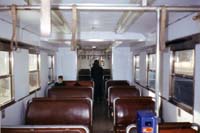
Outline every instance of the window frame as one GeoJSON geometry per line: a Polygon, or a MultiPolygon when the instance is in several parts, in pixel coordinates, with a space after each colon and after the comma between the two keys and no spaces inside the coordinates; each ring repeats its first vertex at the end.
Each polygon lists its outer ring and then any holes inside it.
{"type": "MultiPolygon", "coordinates": [[[[51,74],[52,74],[51,76],[52,76],[52,78],[51,81],[48,81],[48,84],[50,84],[53,83],[56,80],[54,79],[54,69],[55,69],[55,66],[54,66],[54,60],[55,60],[54,55],[48,55],[48,59],[49,59],[49,57],[51,57],[51,67],[49,67],[49,62],[48,62],[48,71],[50,71],[51,70],[51,74]]],[[[48,61],[50,61],[48,60],[48,61]]],[[[49,75],[48,75],[49,76],[49,75]]],[[[49,77],[48,78],[49,78],[49,77]]]]}
{"type": "Polygon", "coordinates": [[[171,59],[171,67],[170,82],[170,91],[169,89],[170,93],[169,91],[170,96],[169,101],[171,102],[182,109],[191,114],[193,114],[194,104],[194,92],[195,94],[194,90],[195,91],[194,87],[195,83],[194,84],[195,80],[195,77],[194,79],[195,75],[195,48],[189,48],[191,49],[186,49],[172,50],[171,59]],[[191,106],[186,104],[182,102],[180,102],[177,100],[176,100],[174,92],[175,88],[174,87],[173,80],[174,82],[174,77],[177,77],[189,79],[193,80],[193,93],[192,95],[193,99],[192,99],[193,101],[193,105],[191,106]],[[187,50],[193,50],[194,54],[194,61],[193,72],[193,76],[182,74],[175,74],[175,52],[185,51],[187,50]]]}
{"type": "Polygon", "coordinates": [[[6,101],[7,102],[5,102],[1,104],[0,103],[0,108],[2,108],[10,104],[15,101],[14,92],[13,77],[13,52],[6,48],[2,48],[1,50],[0,48],[0,52],[8,52],[9,58],[9,74],[4,75],[0,76],[0,79],[10,78],[10,89],[11,93],[10,91],[11,95],[10,93],[11,96],[11,99],[6,101]]]}
{"type": "MultiPolygon", "coordinates": [[[[154,72],[156,75],[156,69],[154,70],[150,69],[150,60],[149,59],[150,55],[155,55],[156,57],[156,53],[148,53],[147,56],[147,73],[146,77],[147,81],[146,80],[147,84],[147,88],[152,91],[155,92],[155,88],[150,87],[149,84],[149,72],[154,72]]],[[[155,78],[155,80],[156,80],[156,79],[155,78]]]]}
{"type": "Polygon", "coordinates": [[[136,58],[137,56],[140,61],[140,55],[136,54],[138,55],[134,55],[134,81],[139,84],[139,80],[136,80],[136,73],[137,71],[135,70],[139,70],[140,73],[140,63],[139,61],[139,66],[138,68],[136,62],[136,58]]]}
{"type": "MultiPolygon", "coordinates": [[[[29,57],[30,55],[30,54],[37,55],[37,70],[32,70],[30,71],[29,69],[29,80],[30,78],[30,73],[36,73],[37,71],[38,75],[38,87],[32,90],[31,91],[30,84],[30,79],[29,82],[29,94],[30,94],[36,91],[40,90],[41,86],[40,85],[40,64],[39,66],[40,62],[39,59],[40,61],[39,57],[40,59],[40,54],[38,53],[33,52],[29,52],[29,57]]],[[[29,63],[29,65],[30,65],[30,64],[29,63]]]]}

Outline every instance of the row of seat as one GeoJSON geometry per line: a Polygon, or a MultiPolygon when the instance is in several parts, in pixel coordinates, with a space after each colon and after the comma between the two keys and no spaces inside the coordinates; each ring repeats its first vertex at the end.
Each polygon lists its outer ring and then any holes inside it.
{"type": "Polygon", "coordinates": [[[29,132],[42,133],[47,133],[51,132],[56,133],[64,132],[69,133],[87,133],[92,132],[93,116],[93,91],[94,93],[93,87],[94,85],[92,81],[64,81],[65,86],[61,86],[57,87],[55,86],[48,90],[48,96],[43,98],[34,98],[30,101],[28,103],[25,116],[25,125],[17,127],[2,127],[2,133],[25,133],[29,132]]]}
{"type": "MultiPolygon", "coordinates": [[[[144,110],[148,110],[154,112],[155,104],[154,100],[150,97],[140,96],[139,90],[133,86],[129,86],[128,82],[120,80],[121,81],[107,81],[106,90],[107,88],[107,100],[109,113],[110,115],[113,111],[113,116],[114,132],[117,133],[135,133],[137,132],[136,127],[137,117],[137,111],[144,110]]],[[[178,133],[182,132],[187,133],[197,133],[197,131],[193,129],[190,123],[161,123],[163,124],[159,124],[159,132],[164,133],[178,133]]]]}
{"type": "MultiPolygon", "coordinates": [[[[192,128],[196,128],[198,126],[194,125],[190,124],[192,123],[182,122],[167,122],[169,123],[165,123],[159,124],[158,129],[159,131],[157,132],[162,133],[197,133],[198,131],[192,128]]],[[[126,129],[126,133],[135,133],[136,131],[137,130],[135,125],[133,124],[129,125],[126,129]]]]}

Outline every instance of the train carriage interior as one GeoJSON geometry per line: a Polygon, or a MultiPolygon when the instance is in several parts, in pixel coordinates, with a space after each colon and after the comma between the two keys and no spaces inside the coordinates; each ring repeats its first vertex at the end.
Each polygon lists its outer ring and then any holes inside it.
{"type": "Polygon", "coordinates": [[[0,0],[0,132],[5,133],[108,133],[198,133],[200,132],[200,55],[200,0],[79,0],[0,0]]]}

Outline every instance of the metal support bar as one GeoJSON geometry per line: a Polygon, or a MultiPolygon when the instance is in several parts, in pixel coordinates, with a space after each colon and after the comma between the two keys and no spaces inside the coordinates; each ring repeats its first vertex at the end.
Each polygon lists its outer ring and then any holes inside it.
{"type": "Polygon", "coordinates": [[[156,101],[155,110],[156,115],[159,116],[159,106],[160,108],[159,104],[160,105],[159,103],[160,99],[159,95],[160,91],[160,30],[161,26],[160,23],[161,17],[160,12],[161,14],[161,10],[159,7],[157,10],[157,30],[156,45],[156,78],[155,85],[156,83],[155,88],[155,97],[156,101]]]}
{"type": "MultiPolygon", "coordinates": [[[[114,11],[155,11],[155,13],[157,9],[162,7],[156,6],[157,7],[151,6],[143,6],[143,7],[137,4],[76,4],[76,9],[79,10],[97,10],[114,11]]],[[[188,6],[190,7],[182,6],[166,6],[166,10],[170,11],[183,12],[195,12],[200,11],[200,6],[188,6]]],[[[54,10],[72,10],[73,6],[72,4],[67,4],[61,5],[57,4],[59,5],[51,5],[51,9],[54,10]]],[[[17,10],[40,10],[40,5],[33,5],[29,6],[23,5],[19,5],[15,8],[17,8],[17,10]]],[[[4,6],[0,6],[0,10],[10,10],[11,8],[11,6],[10,5],[6,5],[4,6]]]]}
{"type": "Polygon", "coordinates": [[[77,31],[77,9],[75,5],[74,5],[72,9],[72,41],[71,39],[72,50],[75,50],[77,45],[77,37],[76,39],[77,31]]]}

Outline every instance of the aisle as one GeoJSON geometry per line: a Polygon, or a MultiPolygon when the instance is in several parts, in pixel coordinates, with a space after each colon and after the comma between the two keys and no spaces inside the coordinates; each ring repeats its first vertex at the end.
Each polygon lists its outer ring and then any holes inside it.
{"type": "Polygon", "coordinates": [[[94,112],[93,127],[93,133],[112,133],[113,127],[112,121],[107,117],[107,110],[105,102],[100,102],[102,103],[95,103],[94,106],[94,110],[93,114],[94,112]]]}

